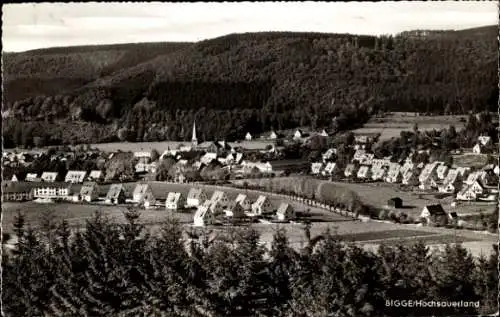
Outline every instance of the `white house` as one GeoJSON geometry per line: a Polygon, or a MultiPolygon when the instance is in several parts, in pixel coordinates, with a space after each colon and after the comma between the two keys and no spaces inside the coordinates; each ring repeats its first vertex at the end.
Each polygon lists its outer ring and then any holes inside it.
{"type": "Polygon", "coordinates": [[[12,182],[18,182],[18,177],[14,174],[11,179],[12,182]]]}
{"type": "Polygon", "coordinates": [[[65,178],[65,182],[72,183],[83,183],[84,179],[85,181],[86,172],[84,171],[68,171],[65,178]]]}
{"type": "Polygon", "coordinates": [[[281,203],[277,211],[276,215],[279,221],[287,221],[292,220],[296,218],[296,214],[292,206],[286,203],[281,203]]]}
{"type": "Polygon", "coordinates": [[[323,167],[323,163],[316,162],[311,164],[311,173],[314,175],[316,175],[320,174],[322,167],[323,167]]]}
{"type": "Polygon", "coordinates": [[[249,141],[252,140],[252,136],[248,131],[245,136],[245,140],[249,141]]]}
{"type": "Polygon", "coordinates": [[[402,174],[400,170],[400,165],[396,163],[392,163],[389,165],[389,169],[387,175],[387,176],[385,179],[386,182],[393,183],[397,183],[402,181],[402,174]]]}
{"type": "Polygon", "coordinates": [[[445,179],[446,176],[448,171],[448,167],[446,165],[442,164],[441,164],[437,167],[436,172],[437,176],[439,180],[441,180],[445,179]]]}
{"type": "Polygon", "coordinates": [[[146,206],[144,207],[149,207],[154,205],[156,204],[156,200],[154,196],[153,192],[150,185],[142,182],[141,184],[137,184],[133,192],[132,199],[134,203],[136,203],[146,206]]]}
{"type": "Polygon", "coordinates": [[[36,181],[37,177],[37,174],[35,173],[27,173],[26,178],[25,176],[25,181],[28,182],[32,182],[36,181]]]}
{"type": "Polygon", "coordinates": [[[488,145],[491,141],[491,137],[490,136],[486,136],[482,135],[478,137],[479,145],[480,143],[483,147],[484,146],[488,145]]]}
{"type": "Polygon", "coordinates": [[[457,193],[456,198],[457,200],[468,201],[473,201],[477,199],[477,195],[471,188],[471,186],[465,186],[457,193]]]}
{"type": "Polygon", "coordinates": [[[112,184],[106,196],[105,201],[106,203],[111,204],[121,204],[125,202],[126,195],[124,186],[121,184],[112,184]]]}
{"type": "Polygon", "coordinates": [[[429,221],[431,217],[437,217],[442,216],[446,217],[446,213],[441,205],[437,204],[438,205],[428,205],[424,207],[422,211],[420,216],[423,218],[427,219],[429,221]]]}
{"type": "Polygon", "coordinates": [[[134,152],[134,157],[137,158],[147,158],[151,159],[152,155],[151,156],[151,152],[145,151],[137,151],[139,152],[134,152]]]}
{"type": "Polygon", "coordinates": [[[194,220],[194,226],[203,226],[210,225],[214,223],[215,217],[213,213],[209,210],[209,207],[202,205],[203,206],[198,206],[196,213],[195,211],[194,220]]]}
{"type": "Polygon", "coordinates": [[[251,210],[252,206],[252,202],[247,198],[247,195],[243,194],[238,194],[235,200],[235,202],[239,203],[243,208],[245,211],[250,210],[251,210]]]}
{"type": "Polygon", "coordinates": [[[301,139],[303,136],[303,132],[301,131],[303,130],[297,129],[294,134],[293,137],[293,139],[301,139]]]}
{"type": "Polygon", "coordinates": [[[270,136],[269,134],[269,139],[277,139],[278,136],[277,135],[275,132],[276,131],[271,131],[270,136]]]}
{"type": "Polygon", "coordinates": [[[210,199],[213,203],[217,203],[219,204],[224,208],[229,205],[229,200],[228,196],[225,192],[221,191],[214,191],[214,192],[211,198],[210,199]]]}
{"type": "Polygon", "coordinates": [[[98,199],[99,189],[99,188],[96,182],[84,182],[80,190],[80,200],[90,202],[98,199]]]}
{"type": "Polygon", "coordinates": [[[323,161],[325,161],[330,160],[333,156],[337,154],[337,150],[334,148],[330,148],[322,155],[323,161]]]}
{"type": "Polygon", "coordinates": [[[425,165],[419,176],[419,182],[422,183],[428,178],[435,175],[436,173],[437,164],[435,163],[430,163],[425,165]]]}
{"type": "Polygon", "coordinates": [[[493,170],[496,175],[499,175],[500,173],[500,169],[499,165],[495,165],[494,169],[493,170]]]}
{"type": "Polygon", "coordinates": [[[261,215],[268,214],[273,212],[273,208],[269,200],[266,196],[262,195],[260,195],[256,201],[252,204],[252,213],[256,215],[261,215]]]}
{"type": "Polygon", "coordinates": [[[419,188],[422,190],[431,190],[437,188],[438,186],[436,179],[436,176],[432,175],[428,176],[430,177],[425,178],[425,180],[424,181],[420,183],[419,188]]]}
{"type": "Polygon", "coordinates": [[[325,168],[322,172],[323,175],[330,175],[334,174],[336,166],[336,163],[330,162],[328,162],[325,168]]]}
{"type": "Polygon", "coordinates": [[[227,217],[236,218],[243,218],[246,216],[243,208],[239,202],[233,201],[224,209],[224,212],[227,217]]]}
{"type": "Polygon", "coordinates": [[[357,178],[362,179],[366,179],[371,177],[371,172],[369,166],[361,166],[357,173],[357,178]]]}
{"type": "Polygon", "coordinates": [[[418,173],[412,170],[410,170],[403,174],[402,180],[402,184],[410,186],[416,186],[419,184],[418,173]]]}
{"type": "Polygon", "coordinates": [[[472,150],[474,154],[481,154],[482,152],[482,145],[480,143],[476,143],[478,144],[475,144],[472,150]]]}
{"type": "MultiPolygon", "coordinates": [[[[43,172],[41,176],[41,180],[45,182],[55,182],[57,178],[58,174],[57,172],[43,172]]],[[[66,182],[68,182],[67,180],[66,182]]]]}
{"type": "Polygon", "coordinates": [[[469,188],[476,194],[481,195],[483,194],[485,190],[483,185],[482,184],[479,180],[475,180],[470,186],[469,188]]]}
{"type": "Polygon", "coordinates": [[[319,135],[324,137],[328,137],[329,135],[325,129],[323,129],[319,134],[319,135]]]}
{"type": "Polygon", "coordinates": [[[372,180],[376,181],[379,180],[383,180],[384,177],[386,173],[386,169],[381,167],[377,168],[372,167],[371,172],[371,176],[372,180]]]}
{"type": "Polygon", "coordinates": [[[187,202],[186,202],[188,207],[196,207],[201,205],[203,201],[207,200],[208,198],[207,194],[200,188],[191,188],[188,194],[187,198],[187,202]]]}
{"type": "Polygon", "coordinates": [[[169,192],[166,199],[165,204],[165,206],[167,210],[178,210],[184,207],[186,200],[185,200],[183,195],[179,192],[169,192]]]}
{"type": "Polygon", "coordinates": [[[344,172],[345,177],[350,177],[356,173],[356,166],[353,164],[348,164],[345,169],[344,172]]]}
{"type": "Polygon", "coordinates": [[[353,161],[360,161],[364,159],[366,154],[366,151],[361,149],[360,150],[356,150],[353,156],[352,162],[353,161]]]}
{"type": "Polygon", "coordinates": [[[207,153],[203,156],[201,157],[200,162],[206,165],[210,164],[212,161],[217,159],[217,153],[212,152],[208,152],[210,153],[207,153]]]}
{"type": "Polygon", "coordinates": [[[92,170],[89,175],[88,178],[88,180],[95,181],[101,180],[103,178],[103,174],[102,171],[98,170],[92,170]]]}

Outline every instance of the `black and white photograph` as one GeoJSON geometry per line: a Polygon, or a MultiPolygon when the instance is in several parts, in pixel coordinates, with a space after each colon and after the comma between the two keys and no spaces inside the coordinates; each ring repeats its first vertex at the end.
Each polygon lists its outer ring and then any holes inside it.
{"type": "Polygon", "coordinates": [[[305,2],[126,2],[10,3],[2,4],[2,48],[1,313],[7,317],[288,317],[499,316],[499,3],[494,1],[305,2]]]}

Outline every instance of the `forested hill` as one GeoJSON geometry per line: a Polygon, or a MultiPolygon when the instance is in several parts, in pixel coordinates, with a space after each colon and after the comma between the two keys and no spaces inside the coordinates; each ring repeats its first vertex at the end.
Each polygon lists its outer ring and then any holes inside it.
{"type": "MultiPolygon", "coordinates": [[[[195,43],[155,43],[38,50],[4,56],[5,86],[3,117],[23,118],[24,122],[9,125],[31,125],[37,130],[37,120],[53,126],[90,125],[101,133],[89,133],[79,138],[72,135],[71,142],[110,141],[118,135],[127,140],[189,140],[189,128],[195,118],[202,139],[241,137],[247,131],[257,133],[271,129],[284,129],[307,125],[315,127],[329,126],[334,129],[350,128],[363,123],[372,114],[381,110],[444,113],[466,113],[495,108],[498,94],[496,86],[497,52],[497,26],[461,31],[431,32],[423,36],[418,32],[406,32],[394,37],[377,37],[336,34],[274,32],[235,34],[195,43]]],[[[23,137],[11,127],[4,136],[14,144],[29,142],[30,136],[23,137]]],[[[46,142],[68,142],[64,132],[59,130],[59,139],[46,142]]]]}

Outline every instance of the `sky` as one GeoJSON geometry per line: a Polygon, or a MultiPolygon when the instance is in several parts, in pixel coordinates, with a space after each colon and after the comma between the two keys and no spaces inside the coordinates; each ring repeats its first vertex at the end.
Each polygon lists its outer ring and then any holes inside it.
{"type": "Polygon", "coordinates": [[[190,42],[217,37],[231,33],[239,33],[265,31],[292,31],[363,34],[370,35],[392,34],[415,29],[437,29],[456,30],[498,24],[498,9],[496,1],[441,1],[437,2],[419,1],[399,2],[267,2],[211,3],[206,2],[192,3],[161,3],[157,2],[141,3],[28,3],[3,5],[3,18],[2,50],[9,52],[59,46],[91,45],[140,42],[190,42]]]}

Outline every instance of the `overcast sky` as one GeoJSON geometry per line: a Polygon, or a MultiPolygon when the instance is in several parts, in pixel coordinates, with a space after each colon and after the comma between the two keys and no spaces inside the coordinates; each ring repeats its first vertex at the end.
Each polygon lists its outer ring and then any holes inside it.
{"type": "Polygon", "coordinates": [[[47,47],[138,42],[196,41],[232,33],[267,31],[307,31],[380,35],[416,29],[461,29],[498,24],[498,9],[495,1],[479,2],[474,1],[426,2],[403,2],[366,2],[362,3],[348,2],[325,3],[313,2],[258,3],[252,2],[228,3],[61,3],[8,4],[3,6],[3,27],[2,42],[4,51],[21,51],[47,47]]]}

